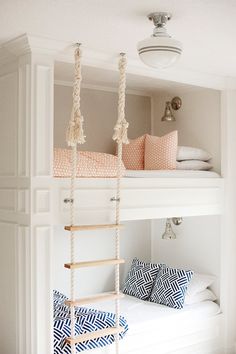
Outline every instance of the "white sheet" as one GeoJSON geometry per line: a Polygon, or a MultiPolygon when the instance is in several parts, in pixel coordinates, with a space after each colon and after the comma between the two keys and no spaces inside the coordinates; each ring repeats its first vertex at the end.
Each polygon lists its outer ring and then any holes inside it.
{"type": "Polygon", "coordinates": [[[125,173],[124,177],[141,178],[219,178],[220,176],[218,173],[210,171],[203,171],[181,170],[126,170],[125,173]]]}
{"type": "MultiPolygon", "coordinates": [[[[158,353],[166,353],[167,347],[175,346],[178,341],[183,337],[193,336],[201,330],[202,326],[206,325],[207,321],[213,318],[220,313],[220,309],[218,305],[211,301],[206,301],[198,304],[185,306],[184,309],[180,310],[169,308],[163,305],[154,304],[149,302],[140,300],[126,295],[120,302],[120,313],[127,319],[129,326],[129,330],[126,336],[120,343],[120,350],[121,354],[126,353],[145,353],[148,347],[158,348],[158,353]]],[[[114,302],[96,304],[96,308],[107,311],[115,311],[114,302]]],[[[107,348],[100,353],[108,354],[113,353],[114,348],[107,348]]]]}
{"type": "MultiPolygon", "coordinates": [[[[192,305],[184,306],[184,308],[180,310],[170,308],[166,306],[153,303],[147,301],[143,301],[131,296],[125,295],[120,301],[120,312],[127,320],[130,328],[129,332],[136,333],[143,331],[147,331],[147,327],[153,327],[153,325],[159,323],[163,324],[163,321],[184,320],[188,318],[195,319],[203,319],[207,317],[215,315],[220,313],[220,309],[218,305],[211,301],[207,301],[192,305]]],[[[114,312],[114,303],[110,302],[105,303],[96,304],[96,308],[101,309],[107,311],[114,312]]]]}

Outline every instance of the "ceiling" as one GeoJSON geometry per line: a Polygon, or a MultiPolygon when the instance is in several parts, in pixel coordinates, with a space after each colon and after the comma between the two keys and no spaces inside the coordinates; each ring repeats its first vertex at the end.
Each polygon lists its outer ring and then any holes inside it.
{"type": "Polygon", "coordinates": [[[138,41],[147,37],[152,33],[152,23],[147,20],[146,15],[153,11],[170,11],[174,16],[168,24],[168,32],[183,43],[184,52],[177,66],[182,69],[221,75],[236,77],[236,47],[235,43],[236,33],[236,0],[39,0],[0,0],[0,44],[26,32],[36,35],[73,42],[80,41],[88,48],[109,53],[127,52],[129,57],[137,58],[136,45],[138,41]]]}

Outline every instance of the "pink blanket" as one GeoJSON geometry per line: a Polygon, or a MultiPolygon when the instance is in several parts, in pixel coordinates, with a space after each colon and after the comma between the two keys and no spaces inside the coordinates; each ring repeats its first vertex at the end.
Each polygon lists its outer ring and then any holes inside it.
{"type": "MultiPolygon", "coordinates": [[[[117,177],[117,157],[113,155],[104,153],[93,152],[85,151],[78,151],[78,158],[77,177],[117,177]]],[[[71,177],[71,149],[66,149],[54,148],[54,177],[71,177]]],[[[122,174],[124,176],[125,168],[122,162],[122,174]]]]}

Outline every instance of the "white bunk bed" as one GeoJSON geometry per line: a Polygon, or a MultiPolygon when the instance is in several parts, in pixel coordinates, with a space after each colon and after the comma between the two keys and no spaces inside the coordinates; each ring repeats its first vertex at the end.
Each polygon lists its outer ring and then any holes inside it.
{"type": "MultiPolygon", "coordinates": [[[[196,178],[197,174],[196,172],[185,178],[182,171],[173,171],[176,172],[181,172],[181,177],[175,177],[175,173],[165,173],[164,177],[146,178],[122,178],[121,205],[121,221],[152,219],[179,216],[210,215],[220,215],[222,211],[223,183],[223,179],[213,172],[206,172],[202,174],[205,177],[196,178]],[[205,176],[213,177],[207,179],[205,176]]],[[[75,205],[75,209],[79,216],[80,222],[85,224],[90,222],[91,218],[97,223],[110,222],[114,217],[114,204],[111,199],[115,197],[116,180],[111,178],[104,179],[100,178],[84,178],[76,180],[75,205]]],[[[54,210],[53,220],[55,224],[65,224],[69,219],[69,180],[65,178],[53,178],[53,196],[54,203],[57,207],[54,210]]]]}
{"type": "MultiPolygon", "coordinates": [[[[2,251],[1,256],[1,275],[4,298],[1,307],[2,324],[0,341],[2,351],[7,354],[42,354],[53,354],[52,332],[53,328],[52,316],[53,262],[56,244],[53,239],[55,225],[66,225],[69,219],[68,205],[64,201],[69,195],[69,180],[65,178],[60,179],[52,177],[53,163],[53,110],[54,66],[55,60],[69,66],[73,59],[72,54],[62,50],[68,47],[67,43],[25,35],[3,45],[1,49],[1,87],[3,94],[1,109],[3,119],[1,140],[2,164],[0,193],[2,197],[0,214],[1,220],[2,251]],[[13,324],[13,331],[7,331],[5,323],[13,324]],[[9,130],[12,138],[9,143],[9,130]],[[9,286],[9,278],[13,280],[9,286]]],[[[234,259],[232,251],[235,241],[235,215],[230,211],[235,209],[235,186],[234,173],[236,166],[233,157],[229,169],[228,156],[235,151],[235,111],[236,83],[217,76],[199,75],[194,74],[187,76],[178,72],[165,74],[148,70],[137,63],[131,63],[127,73],[137,77],[139,83],[143,80],[146,89],[150,83],[155,89],[155,80],[171,80],[177,83],[203,86],[221,91],[222,154],[223,158],[222,172],[226,180],[213,174],[202,177],[176,177],[165,176],[154,178],[147,176],[141,178],[127,177],[122,179],[122,193],[121,220],[125,221],[172,217],[176,216],[223,215],[221,230],[222,234],[221,271],[224,275],[220,282],[220,302],[223,313],[198,323],[191,334],[189,326],[185,326],[185,335],[179,340],[187,346],[179,349],[179,353],[224,353],[227,346],[232,351],[234,333],[224,333],[225,344],[218,335],[224,329],[234,327],[232,311],[227,305],[227,300],[230,295],[229,286],[233,271],[231,266],[234,259]],[[213,348],[217,335],[220,342],[217,348],[213,348]]],[[[81,224],[97,223],[110,222],[114,215],[111,198],[114,197],[115,181],[111,179],[85,179],[76,180],[75,207],[79,213],[81,224]]],[[[105,71],[115,69],[110,57],[88,51],[84,60],[91,69],[105,71]]],[[[176,331],[172,342],[177,349],[179,342],[177,338],[180,334],[176,331]]],[[[150,348],[148,354],[155,353],[156,349],[150,348]]]]}

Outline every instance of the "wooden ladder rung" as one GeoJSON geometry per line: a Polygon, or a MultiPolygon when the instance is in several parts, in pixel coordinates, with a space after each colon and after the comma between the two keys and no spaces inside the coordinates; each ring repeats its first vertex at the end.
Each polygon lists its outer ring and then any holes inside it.
{"type": "Polygon", "coordinates": [[[81,225],[65,226],[64,229],[68,231],[80,231],[91,230],[108,229],[120,229],[124,227],[124,225],[120,224],[100,224],[96,225],[81,225]]]}
{"type": "Polygon", "coordinates": [[[123,293],[116,294],[115,292],[107,292],[109,293],[104,293],[87,297],[82,298],[72,301],[68,300],[64,303],[68,306],[80,306],[86,304],[94,303],[103,301],[107,301],[119,299],[125,296],[124,295],[123,293]]]}
{"type": "Polygon", "coordinates": [[[64,267],[70,269],[74,269],[86,267],[92,267],[109,265],[113,265],[125,263],[125,260],[123,259],[105,259],[105,260],[87,261],[75,263],[70,263],[64,264],[64,267]]]}
{"type": "Polygon", "coordinates": [[[93,331],[95,332],[90,332],[83,334],[77,336],[73,338],[70,337],[66,338],[66,342],[72,345],[73,344],[75,344],[83,342],[89,340],[91,340],[106,336],[111,335],[117,334],[123,331],[123,329],[120,325],[118,328],[114,327],[106,328],[101,330],[93,331]]]}

